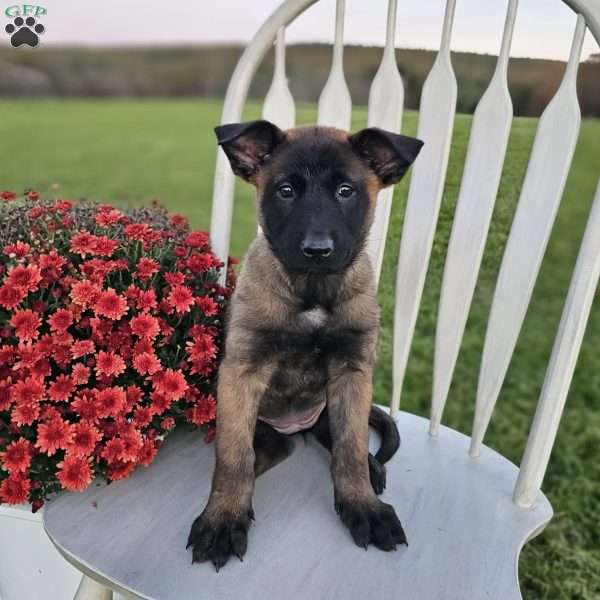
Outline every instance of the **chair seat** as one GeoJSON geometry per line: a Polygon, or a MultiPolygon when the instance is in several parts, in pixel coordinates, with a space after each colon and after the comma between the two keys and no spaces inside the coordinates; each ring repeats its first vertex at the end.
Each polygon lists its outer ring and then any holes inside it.
{"type": "Polygon", "coordinates": [[[93,485],[83,494],[63,493],[47,504],[44,513],[45,530],[64,557],[79,569],[113,589],[131,597],[164,600],[208,599],[212,600],[297,599],[383,599],[422,600],[509,599],[520,598],[517,573],[519,551],[525,542],[543,529],[552,516],[552,508],[542,493],[532,509],[520,509],[511,499],[518,468],[486,446],[478,458],[468,457],[468,437],[444,427],[436,438],[427,435],[428,420],[406,413],[398,414],[398,423],[402,438],[401,448],[388,465],[388,484],[382,498],[396,507],[410,544],[388,554],[370,546],[367,552],[356,546],[334,511],[328,455],[311,436],[296,435],[294,455],[258,479],[254,500],[256,523],[250,530],[248,551],[243,563],[234,558],[217,574],[211,564],[191,565],[191,553],[184,548],[190,526],[208,498],[214,459],[214,445],[206,445],[200,432],[175,432],[167,441],[153,465],[118,483],[93,485]]]}

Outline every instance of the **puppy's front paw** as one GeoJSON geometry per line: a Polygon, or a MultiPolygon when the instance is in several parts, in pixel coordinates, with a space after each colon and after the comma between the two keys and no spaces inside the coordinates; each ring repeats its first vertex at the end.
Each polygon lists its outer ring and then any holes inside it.
{"type": "Polygon", "coordinates": [[[344,500],[336,502],[336,510],[339,514],[343,523],[348,527],[356,544],[367,549],[369,544],[373,544],[380,549],[386,551],[395,550],[398,543],[407,545],[406,537],[401,524],[392,506],[376,498],[364,501],[350,500],[344,500]]]}
{"type": "Polygon", "coordinates": [[[211,561],[218,572],[221,567],[226,564],[230,556],[235,555],[242,561],[247,548],[247,535],[250,524],[254,517],[253,509],[249,509],[240,516],[228,514],[213,516],[208,516],[205,511],[196,519],[192,525],[188,539],[187,548],[192,548],[193,553],[192,562],[202,562],[211,561]]]}

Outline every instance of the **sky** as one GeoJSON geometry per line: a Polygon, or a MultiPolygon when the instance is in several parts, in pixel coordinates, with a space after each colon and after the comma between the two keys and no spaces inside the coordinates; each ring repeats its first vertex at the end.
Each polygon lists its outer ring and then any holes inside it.
{"type": "MultiPolygon", "coordinates": [[[[48,12],[39,21],[47,28],[42,38],[44,45],[164,45],[210,43],[247,43],[271,12],[280,4],[281,0],[164,0],[43,0],[39,2],[48,12]]],[[[574,13],[560,0],[520,0],[511,55],[565,60],[568,56],[570,42],[575,22],[574,13]]],[[[451,46],[453,50],[497,54],[508,0],[458,0],[451,46]]],[[[445,0],[399,0],[396,33],[396,47],[438,49],[445,0]]],[[[388,0],[346,0],[345,43],[383,46],[388,0]]],[[[331,42],[333,35],[335,0],[321,0],[293,22],[286,33],[288,42],[331,42]]],[[[600,50],[588,31],[583,51],[583,59],[600,50]]],[[[5,14],[5,9],[16,4],[13,0],[0,0],[2,31],[10,19],[5,14]]],[[[1,45],[8,45],[8,36],[0,30],[1,45]]]]}

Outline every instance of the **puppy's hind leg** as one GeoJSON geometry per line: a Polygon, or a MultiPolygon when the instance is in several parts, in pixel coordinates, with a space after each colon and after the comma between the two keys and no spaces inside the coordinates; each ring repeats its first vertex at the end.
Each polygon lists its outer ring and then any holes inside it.
{"type": "MultiPolygon", "coordinates": [[[[376,494],[382,494],[386,486],[386,470],[384,465],[369,452],[368,458],[370,482],[376,494]]],[[[310,431],[322,446],[331,452],[332,444],[327,407],[322,412],[317,422],[310,431]]]]}
{"type": "Polygon", "coordinates": [[[255,459],[254,470],[256,478],[291,455],[294,449],[294,442],[290,437],[277,431],[267,424],[259,420],[256,426],[253,445],[256,458],[255,459]]]}

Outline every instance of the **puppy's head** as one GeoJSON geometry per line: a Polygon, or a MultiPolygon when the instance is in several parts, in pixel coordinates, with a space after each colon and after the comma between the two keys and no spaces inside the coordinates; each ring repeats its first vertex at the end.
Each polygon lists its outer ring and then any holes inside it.
{"type": "Polygon", "coordinates": [[[423,144],[420,140],[370,127],[353,134],[333,128],[314,126],[283,131],[268,121],[261,120],[247,123],[218,126],[215,130],[219,143],[228,157],[235,174],[256,185],[259,204],[260,223],[274,253],[288,271],[298,273],[314,272],[340,273],[351,263],[363,246],[372,220],[378,191],[399,181],[416,158],[423,144]]]}

